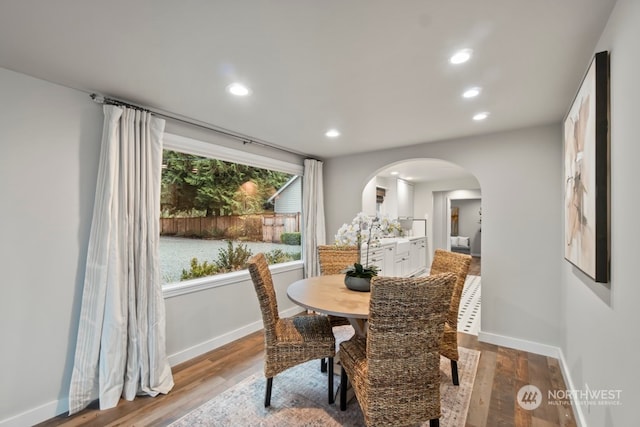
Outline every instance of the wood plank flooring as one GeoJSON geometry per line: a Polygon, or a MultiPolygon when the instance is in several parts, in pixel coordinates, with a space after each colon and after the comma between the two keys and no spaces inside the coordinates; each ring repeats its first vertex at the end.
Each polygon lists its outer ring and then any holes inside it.
{"type": "MultiPolygon", "coordinates": [[[[176,387],[167,395],[162,395],[155,398],[140,397],[132,402],[123,401],[114,409],[100,411],[92,407],[72,417],[59,416],[38,425],[47,426],[165,426],[253,373],[262,372],[263,344],[262,332],[256,332],[246,337],[172,368],[176,387]]],[[[544,404],[532,411],[526,411],[520,408],[516,401],[516,394],[520,387],[530,383],[538,386],[545,396],[548,389],[565,389],[559,365],[556,359],[479,342],[476,336],[459,333],[459,344],[464,347],[480,350],[481,355],[466,423],[466,427],[503,426],[576,426],[571,406],[552,406],[544,404]]]]}
{"type": "MultiPolygon", "coordinates": [[[[71,417],[59,416],[38,425],[42,427],[57,426],[73,427],[79,426],[165,426],[252,374],[263,372],[263,335],[260,331],[174,367],[173,371],[175,387],[168,395],[162,395],[155,398],[140,397],[131,402],[122,400],[116,408],[102,411],[95,408],[89,408],[71,417]]],[[[459,332],[459,346],[479,350],[481,354],[466,423],[467,427],[503,426],[534,427],[576,426],[573,412],[569,402],[559,405],[548,405],[544,403],[531,412],[519,407],[516,401],[517,391],[525,384],[536,384],[545,397],[549,389],[558,390],[566,389],[558,361],[552,358],[521,351],[479,342],[476,336],[459,332]]],[[[480,258],[474,256],[469,274],[480,275],[480,258]]]]}

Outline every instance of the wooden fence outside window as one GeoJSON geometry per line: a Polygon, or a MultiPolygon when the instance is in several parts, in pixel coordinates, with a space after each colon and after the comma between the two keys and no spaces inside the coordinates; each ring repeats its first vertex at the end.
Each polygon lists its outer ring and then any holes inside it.
{"type": "Polygon", "coordinates": [[[160,235],[167,235],[198,238],[212,238],[245,239],[253,241],[280,242],[282,233],[300,232],[300,213],[279,213],[278,214],[244,215],[207,217],[181,218],[160,218],[160,235]]]}

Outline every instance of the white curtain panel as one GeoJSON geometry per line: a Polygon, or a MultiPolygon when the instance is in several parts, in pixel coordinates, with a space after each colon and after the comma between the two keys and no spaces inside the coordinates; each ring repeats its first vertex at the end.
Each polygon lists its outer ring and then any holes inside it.
{"type": "Polygon", "coordinates": [[[304,277],[312,277],[320,275],[320,271],[317,250],[317,246],[325,244],[326,240],[325,227],[323,186],[323,162],[313,159],[304,159],[303,194],[303,212],[304,234],[303,238],[304,250],[304,277]]]}
{"type": "Polygon", "coordinates": [[[105,116],[95,201],[89,244],[76,351],[69,395],[69,414],[77,413],[98,397],[101,410],[116,406],[121,396],[130,401],[138,394],[153,396],[170,391],[174,384],[166,353],[165,312],[158,265],[160,180],[162,156],[162,138],[165,121],[142,111],[109,105],[104,105],[105,116]]]}

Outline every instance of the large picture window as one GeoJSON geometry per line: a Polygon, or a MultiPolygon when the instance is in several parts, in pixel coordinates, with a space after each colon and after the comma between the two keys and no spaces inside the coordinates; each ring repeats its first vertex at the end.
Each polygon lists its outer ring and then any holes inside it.
{"type": "Polygon", "coordinates": [[[251,164],[252,156],[243,155],[233,162],[234,150],[224,149],[220,152],[208,144],[194,146],[195,141],[178,138],[173,138],[163,152],[161,191],[160,245],[160,266],[163,283],[168,284],[246,269],[246,262],[251,255],[261,252],[265,254],[270,264],[284,263],[301,259],[301,200],[302,176],[294,170],[284,171],[251,164]]]}

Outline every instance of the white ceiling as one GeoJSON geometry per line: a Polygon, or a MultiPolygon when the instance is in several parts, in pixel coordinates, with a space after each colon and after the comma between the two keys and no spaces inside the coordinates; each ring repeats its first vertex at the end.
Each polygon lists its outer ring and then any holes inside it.
{"type": "Polygon", "coordinates": [[[324,158],[560,121],[572,99],[592,55],[593,48],[613,6],[615,0],[271,0],[185,1],[166,0],[1,0],[0,5],[0,66],[87,92],[95,92],[198,120],[304,154],[324,158]],[[242,81],[251,87],[253,94],[245,98],[233,97],[224,90],[233,81],[242,81]],[[473,49],[473,58],[466,64],[454,66],[447,59],[459,48],[473,49]],[[481,96],[471,100],[462,99],[461,92],[469,86],[482,86],[481,96]],[[489,119],[475,123],[471,118],[478,111],[490,111],[489,119]],[[334,126],[343,134],[330,141],[323,133],[334,126]]]}
{"type": "Polygon", "coordinates": [[[410,182],[421,182],[445,180],[457,180],[465,178],[476,178],[465,169],[459,166],[443,160],[435,159],[419,159],[417,160],[411,160],[389,166],[378,172],[377,176],[388,178],[400,178],[410,182]]]}

